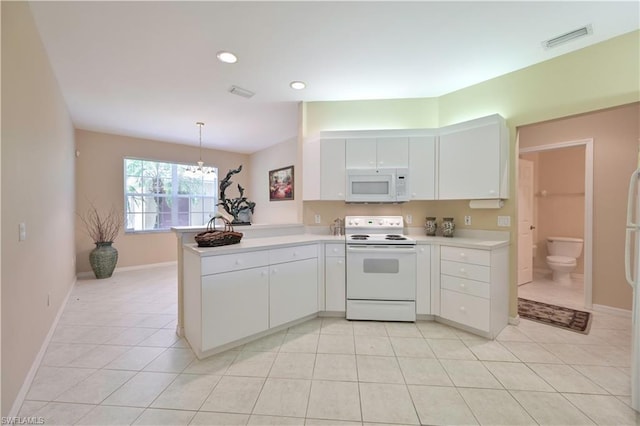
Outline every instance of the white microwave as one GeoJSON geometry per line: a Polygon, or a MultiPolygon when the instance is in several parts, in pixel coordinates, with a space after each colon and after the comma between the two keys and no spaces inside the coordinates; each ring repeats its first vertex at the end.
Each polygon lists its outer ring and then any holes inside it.
{"type": "Polygon", "coordinates": [[[379,203],[388,203],[409,201],[409,184],[408,169],[387,169],[347,169],[346,178],[347,183],[346,194],[346,202],[379,203]]]}

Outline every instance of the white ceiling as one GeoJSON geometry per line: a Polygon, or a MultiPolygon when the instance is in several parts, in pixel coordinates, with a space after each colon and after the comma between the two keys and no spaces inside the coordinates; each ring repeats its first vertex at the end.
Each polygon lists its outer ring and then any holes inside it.
{"type": "Polygon", "coordinates": [[[63,2],[47,1],[30,3],[39,30],[74,123],[78,128],[193,145],[198,145],[197,121],[204,121],[203,146],[250,153],[297,136],[298,101],[410,98],[439,96],[640,28],[638,1],[614,2],[419,2],[185,2],[63,2]],[[592,23],[594,34],[548,51],[540,42],[592,23]],[[234,65],[219,63],[215,55],[219,50],[230,50],[240,58],[234,65]],[[257,93],[249,100],[226,92],[234,84],[257,93]],[[288,84],[294,80],[304,80],[309,86],[303,91],[293,91],[288,84]]]}

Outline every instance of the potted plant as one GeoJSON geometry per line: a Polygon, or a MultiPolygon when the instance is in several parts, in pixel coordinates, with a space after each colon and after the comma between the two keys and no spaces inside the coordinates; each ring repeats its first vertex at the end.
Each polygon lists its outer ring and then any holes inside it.
{"type": "Polygon", "coordinates": [[[91,252],[89,258],[90,264],[97,279],[107,278],[111,277],[115,268],[118,258],[118,252],[116,248],[112,246],[113,242],[118,235],[123,223],[123,219],[113,206],[106,215],[101,215],[92,203],[86,213],[79,215],[85,226],[87,233],[92,239],[96,246],[91,252]]]}

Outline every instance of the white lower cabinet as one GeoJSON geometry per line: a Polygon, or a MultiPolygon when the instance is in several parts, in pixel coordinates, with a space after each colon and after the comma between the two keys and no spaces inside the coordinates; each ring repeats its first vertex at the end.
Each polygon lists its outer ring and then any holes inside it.
{"type": "Polygon", "coordinates": [[[494,339],[508,323],[508,248],[504,247],[492,250],[485,250],[448,246],[440,246],[440,316],[445,319],[480,331],[487,337],[494,339]]]}
{"type": "Polygon", "coordinates": [[[346,312],[346,274],[345,243],[329,243],[325,245],[325,310],[331,312],[346,312]]]}
{"type": "Polygon", "coordinates": [[[241,343],[250,337],[282,325],[318,313],[318,260],[317,243],[267,250],[261,250],[231,254],[202,256],[185,249],[183,253],[184,313],[185,336],[199,358],[233,347],[235,342],[241,343]]]}
{"type": "Polygon", "coordinates": [[[416,287],[416,314],[421,315],[427,315],[431,314],[431,257],[432,246],[421,244],[417,246],[417,256],[416,287]]]}
{"type": "Polygon", "coordinates": [[[206,350],[238,340],[244,337],[264,331],[269,328],[269,267],[263,267],[210,275],[202,277],[202,323],[215,326],[203,326],[202,341],[202,349],[206,350]]]}
{"type": "Polygon", "coordinates": [[[318,312],[317,267],[317,258],[303,260],[284,263],[270,266],[269,290],[269,326],[272,328],[318,312]]]}

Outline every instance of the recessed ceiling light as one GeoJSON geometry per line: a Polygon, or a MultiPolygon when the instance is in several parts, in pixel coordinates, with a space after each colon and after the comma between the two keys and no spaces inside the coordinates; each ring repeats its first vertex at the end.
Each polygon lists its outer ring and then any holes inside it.
{"type": "Polygon", "coordinates": [[[237,57],[233,53],[226,51],[219,51],[216,56],[221,62],[228,63],[236,63],[237,61],[237,57]]]}
{"type": "Polygon", "coordinates": [[[296,90],[301,90],[305,88],[306,88],[306,84],[304,82],[300,81],[293,81],[290,83],[290,87],[296,90]]]}

